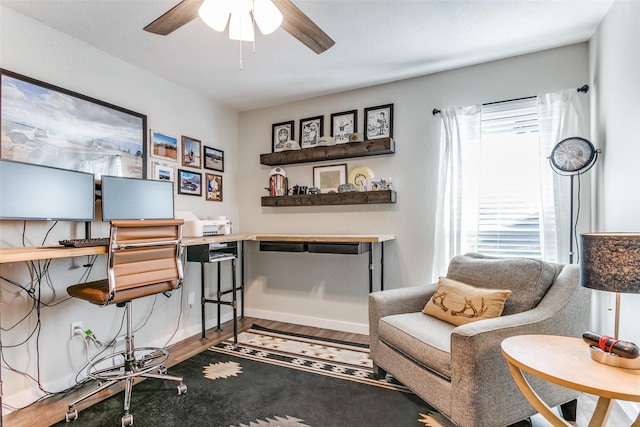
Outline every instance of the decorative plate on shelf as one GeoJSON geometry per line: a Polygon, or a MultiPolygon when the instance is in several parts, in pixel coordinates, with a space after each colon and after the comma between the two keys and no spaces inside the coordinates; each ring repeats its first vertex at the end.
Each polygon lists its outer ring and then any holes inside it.
{"type": "Polygon", "coordinates": [[[350,172],[348,176],[348,183],[355,185],[359,190],[362,180],[364,179],[368,180],[374,178],[373,172],[368,167],[362,166],[358,166],[353,168],[350,172]]]}

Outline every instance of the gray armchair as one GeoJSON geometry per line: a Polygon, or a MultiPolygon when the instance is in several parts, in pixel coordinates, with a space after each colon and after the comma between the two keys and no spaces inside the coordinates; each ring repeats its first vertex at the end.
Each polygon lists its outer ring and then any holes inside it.
{"type": "MultiPolygon", "coordinates": [[[[579,268],[575,265],[564,266],[531,259],[518,258],[502,259],[472,253],[452,259],[446,277],[477,287],[512,290],[501,316],[456,326],[420,312],[436,290],[437,284],[425,285],[370,293],[369,301],[370,352],[376,374],[380,377],[388,372],[460,427],[507,426],[534,415],[536,411],[523,396],[515,384],[500,351],[500,342],[512,335],[537,334],[580,336],[589,328],[590,306],[589,292],[579,286],[579,268]]],[[[554,385],[528,376],[533,388],[550,407],[561,405],[565,418],[575,417],[577,392],[554,385]]]]}

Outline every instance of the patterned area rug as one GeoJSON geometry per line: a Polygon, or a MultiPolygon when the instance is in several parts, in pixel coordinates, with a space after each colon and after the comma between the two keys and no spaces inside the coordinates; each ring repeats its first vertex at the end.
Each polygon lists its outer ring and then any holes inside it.
{"type": "MultiPolygon", "coordinates": [[[[408,394],[411,398],[419,401],[425,406],[424,410],[415,413],[415,424],[402,424],[432,427],[455,427],[451,422],[418,398],[406,387],[389,375],[383,380],[375,379],[369,354],[368,346],[332,340],[328,340],[271,330],[256,325],[238,335],[237,345],[231,338],[210,348],[211,351],[284,367],[365,384],[408,394]]],[[[213,380],[242,374],[241,363],[229,362],[222,362],[204,367],[204,377],[213,380]]],[[[254,420],[247,424],[241,424],[237,427],[279,426],[283,427],[294,426],[311,426],[304,423],[304,419],[286,416],[273,419],[254,420]]],[[[336,426],[343,425],[336,419],[336,426]]],[[[387,402],[378,402],[384,406],[387,402]]],[[[388,424],[372,424],[383,426],[388,424]]]]}
{"type": "MultiPolygon", "coordinates": [[[[188,389],[186,394],[177,396],[175,383],[150,378],[134,386],[131,407],[135,427],[198,426],[249,427],[454,427],[449,421],[391,377],[383,381],[374,380],[366,346],[287,334],[254,326],[249,330],[239,334],[237,347],[230,339],[168,369],[170,374],[183,377],[188,389]]],[[[124,393],[120,393],[80,412],[78,419],[69,424],[62,421],[55,426],[120,426],[124,393]]]]}

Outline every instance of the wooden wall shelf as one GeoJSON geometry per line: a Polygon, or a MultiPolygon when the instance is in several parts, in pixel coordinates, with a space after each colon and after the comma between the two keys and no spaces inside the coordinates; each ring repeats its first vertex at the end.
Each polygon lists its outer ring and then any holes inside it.
{"type": "Polygon", "coordinates": [[[315,162],[320,161],[372,156],[378,155],[391,154],[395,153],[395,141],[391,138],[382,138],[368,141],[339,144],[331,146],[324,146],[294,150],[263,154],[260,155],[260,163],[264,165],[276,166],[279,165],[315,162]]]}
{"type": "Polygon", "coordinates": [[[382,191],[356,192],[332,193],[309,195],[271,196],[265,196],[261,198],[261,206],[266,207],[280,207],[303,206],[338,205],[363,204],[373,204],[396,203],[396,192],[392,190],[384,190],[382,191]]]}

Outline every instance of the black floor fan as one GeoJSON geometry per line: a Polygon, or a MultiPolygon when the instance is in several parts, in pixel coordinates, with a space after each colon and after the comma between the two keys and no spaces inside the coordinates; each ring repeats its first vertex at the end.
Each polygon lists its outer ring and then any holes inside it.
{"type": "Polygon", "coordinates": [[[591,142],[581,137],[571,137],[558,142],[554,147],[549,157],[550,165],[555,172],[561,175],[570,177],[570,228],[569,263],[573,264],[574,216],[574,177],[584,173],[590,169],[595,163],[600,150],[596,150],[591,142]]]}

